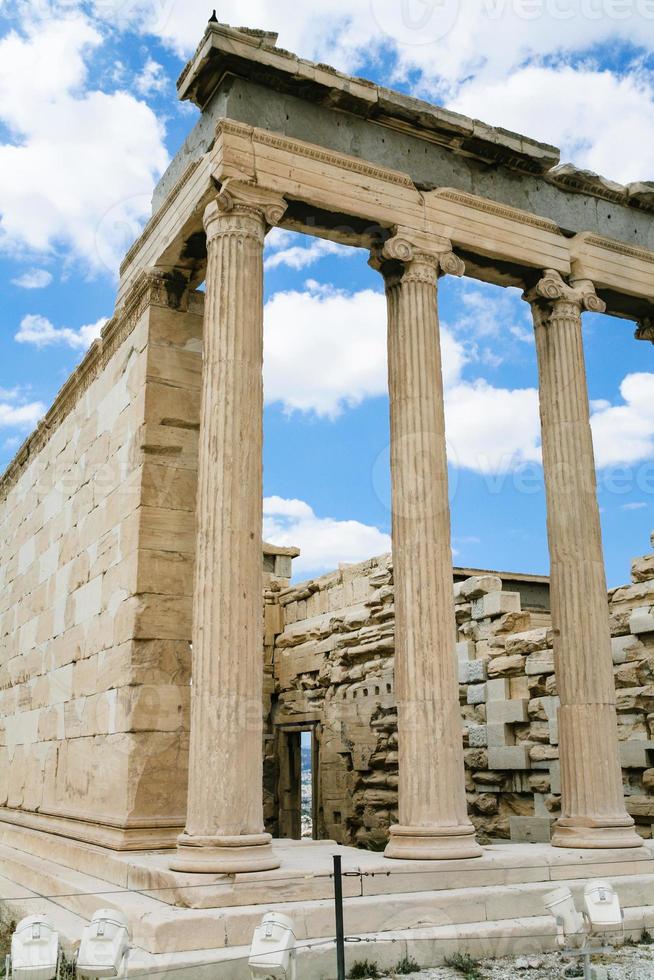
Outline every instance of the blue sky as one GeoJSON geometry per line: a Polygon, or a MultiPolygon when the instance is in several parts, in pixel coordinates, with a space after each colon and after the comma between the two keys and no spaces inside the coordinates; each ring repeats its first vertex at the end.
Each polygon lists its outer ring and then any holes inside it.
{"type": "MultiPolygon", "coordinates": [[[[113,310],[118,262],[147,217],[152,188],[197,118],[196,109],[177,102],[174,82],[201,35],[211,9],[196,0],[0,0],[0,466],[6,465],[113,310]]],[[[224,22],[277,29],[282,47],[563,147],[562,158],[624,183],[654,177],[654,3],[647,0],[386,0],[323,0],[303,5],[248,0],[220,5],[224,22]]],[[[365,254],[275,230],[266,251],[265,536],[303,547],[297,573],[302,576],[385,551],[390,530],[384,300],[379,276],[367,267],[365,254]]],[[[440,285],[455,561],[459,565],[543,573],[548,570],[533,339],[528,309],[516,292],[446,278],[440,285]]],[[[631,558],[648,550],[654,520],[654,346],[634,341],[631,323],[588,314],[584,329],[609,583],[626,582],[631,558]]]]}

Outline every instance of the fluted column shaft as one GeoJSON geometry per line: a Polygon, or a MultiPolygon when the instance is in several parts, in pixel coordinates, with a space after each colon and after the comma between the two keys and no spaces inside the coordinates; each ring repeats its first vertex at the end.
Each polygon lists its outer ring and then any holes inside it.
{"type": "Polygon", "coordinates": [[[204,217],[208,252],[198,473],[196,570],[194,598],[190,752],[187,824],[172,865],[175,870],[211,872],[255,871],[278,867],[268,834],[264,834],[262,790],[262,594],[263,290],[263,246],[267,225],[282,215],[285,205],[252,188],[230,187],[208,206],[204,217]]]}
{"type": "MultiPolygon", "coordinates": [[[[399,825],[392,828],[386,855],[393,858],[434,859],[475,857],[481,854],[467,811],[459,692],[455,647],[456,630],[453,597],[453,582],[443,388],[437,300],[438,255],[418,251],[403,241],[392,240],[374,260],[385,276],[388,307],[388,346],[391,442],[393,559],[395,594],[395,685],[398,708],[399,785],[399,825]]],[[[445,264],[461,275],[464,265],[449,252],[445,264]]]]}
{"type": "Polygon", "coordinates": [[[642,843],[625,808],[619,752],[607,594],[581,323],[582,309],[602,312],[605,307],[587,280],[568,285],[554,272],[548,271],[533,292],[526,297],[533,306],[539,372],[544,476],[546,489],[551,576],[551,604],[557,684],[560,698],[559,725],[562,801],[562,816],[555,829],[553,844],[564,847],[634,847],[642,843]]]}

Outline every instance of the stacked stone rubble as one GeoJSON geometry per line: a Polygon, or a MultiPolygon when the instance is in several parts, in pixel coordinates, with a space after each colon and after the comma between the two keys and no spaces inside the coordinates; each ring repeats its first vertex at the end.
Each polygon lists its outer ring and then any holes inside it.
{"type": "MultiPolygon", "coordinates": [[[[397,819],[397,726],[393,684],[394,618],[392,564],[388,555],[279,592],[284,625],[274,644],[275,703],[272,724],[317,725],[320,748],[320,835],[381,850],[386,840],[388,827],[397,819]]],[[[483,574],[454,585],[461,708],[469,812],[481,839],[549,840],[553,823],[560,811],[560,776],[557,715],[558,705],[549,616],[541,611],[522,611],[519,593],[504,591],[499,576],[483,574]]],[[[654,554],[633,562],[633,585],[610,593],[620,742],[627,806],[643,837],[651,837],[654,808],[654,554]]],[[[273,800],[269,800],[270,828],[277,833],[273,800]]]]}

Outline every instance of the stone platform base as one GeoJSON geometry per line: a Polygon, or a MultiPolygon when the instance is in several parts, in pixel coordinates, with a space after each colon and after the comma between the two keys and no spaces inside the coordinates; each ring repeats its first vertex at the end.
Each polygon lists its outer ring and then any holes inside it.
{"type": "Polygon", "coordinates": [[[496,956],[555,948],[555,924],[543,907],[543,896],[555,886],[567,882],[579,900],[586,879],[604,877],[615,883],[625,912],[626,928],[634,933],[654,926],[654,848],[650,843],[637,850],[595,851],[558,850],[538,844],[488,846],[480,859],[433,862],[391,861],[378,854],[339,846],[332,842],[276,841],[273,846],[281,868],[256,874],[204,875],[170,872],[170,851],[121,853],[8,824],[0,825],[0,899],[14,916],[46,911],[59,931],[65,948],[75,943],[93,912],[102,907],[120,908],[129,918],[133,943],[130,973],[165,977],[248,980],[247,958],[254,928],[268,909],[281,909],[295,921],[299,945],[299,975],[304,980],[335,977],[332,861],[332,854],[339,853],[343,859],[346,933],[372,942],[347,944],[350,960],[369,959],[389,968],[407,954],[423,965],[435,965],[457,949],[480,955],[496,956]]]}

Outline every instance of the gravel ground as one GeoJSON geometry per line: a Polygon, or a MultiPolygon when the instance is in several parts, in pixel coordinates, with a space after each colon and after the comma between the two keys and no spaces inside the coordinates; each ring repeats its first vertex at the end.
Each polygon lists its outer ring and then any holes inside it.
{"type": "MultiPolygon", "coordinates": [[[[573,960],[558,953],[534,955],[503,960],[481,961],[476,965],[476,972],[467,972],[447,967],[440,967],[403,975],[401,980],[523,980],[561,980],[564,966],[575,962],[579,964],[581,960],[573,960]]],[[[654,946],[640,946],[625,948],[594,958],[593,965],[602,966],[608,971],[608,980],[654,980],[654,946]]],[[[396,980],[396,975],[391,975],[383,980],[396,980]]]]}

